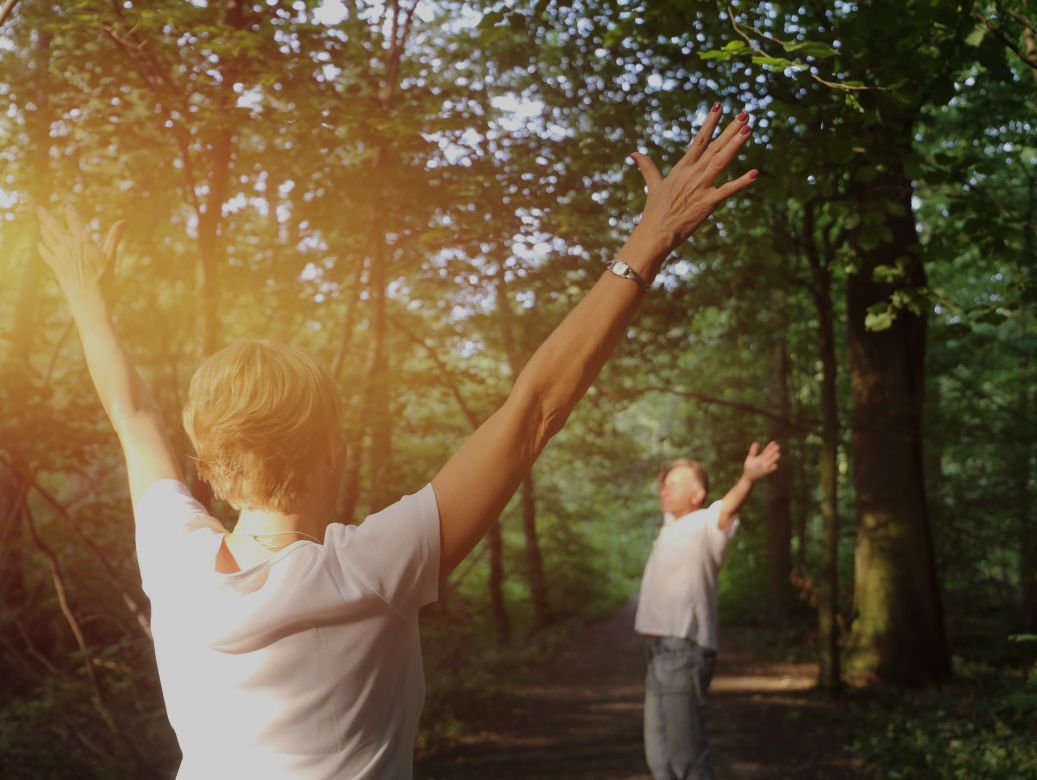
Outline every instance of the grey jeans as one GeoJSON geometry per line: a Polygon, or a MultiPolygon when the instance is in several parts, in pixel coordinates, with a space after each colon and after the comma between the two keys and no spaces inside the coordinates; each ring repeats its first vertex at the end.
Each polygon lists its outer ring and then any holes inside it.
{"type": "Polygon", "coordinates": [[[716,652],[685,638],[664,637],[647,639],[647,663],[644,723],[644,738],[646,759],[654,780],[715,780],[712,760],[707,741],[705,713],[706,695],[714,672],[716,652]]]}

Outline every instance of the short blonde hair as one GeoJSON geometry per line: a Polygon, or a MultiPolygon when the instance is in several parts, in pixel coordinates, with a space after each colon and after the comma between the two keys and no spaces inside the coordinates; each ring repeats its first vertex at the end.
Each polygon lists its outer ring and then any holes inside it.
{"type": "Polygon", "coordinates": [[[294,511],[308,488],[309,478],[340,434],[341,401],[336,384],[327,369],[305,351],[288,345],[262,340],[233,343],[204,360],[192,376],[183,415],[184,428],[195,449],[198,476],[210,484],[217,496],[239,509],[248,508],[276,511],[294,511]]]}

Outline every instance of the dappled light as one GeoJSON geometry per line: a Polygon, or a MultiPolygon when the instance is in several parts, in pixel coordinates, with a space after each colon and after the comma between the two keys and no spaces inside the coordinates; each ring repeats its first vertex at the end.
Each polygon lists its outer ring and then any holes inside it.
{"type": "Polygon", "coordinates": [[[688,761],[721,778],[1028,778],[1037,764],[1037,5],[1030,0],[784,4],[418,0],[0,1],[0,778],[150,778],[272,771],[284,777],[412,776],[423,778],[644,778],[688,761]]]}

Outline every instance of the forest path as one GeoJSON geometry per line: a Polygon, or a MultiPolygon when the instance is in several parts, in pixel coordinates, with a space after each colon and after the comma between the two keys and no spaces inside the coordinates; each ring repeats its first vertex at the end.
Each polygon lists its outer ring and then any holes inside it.
{"type": "MultiPolygon", "coordinates": [[[[477,778],[488,780],[539,780],[549,778],[594,778],[598,780],[631,780],[649,777],[643,760],[642,731],[644,661],[642,643],[633,631],[633,602],[612,616],[582,630],[549,668],[521,670],[513,681],[516,698],[482,725],[481,729],[444,748],[417,758],[416,777],[426,780],[477,778]]],[[[751,628],[724,627],[716,672],[709,694],[709,734],[718,778],[755,780],[838,780],[871,776],[845,752],[849,716],[814,690],[817,665],[767,660],[751,650],[751,628]]]]}

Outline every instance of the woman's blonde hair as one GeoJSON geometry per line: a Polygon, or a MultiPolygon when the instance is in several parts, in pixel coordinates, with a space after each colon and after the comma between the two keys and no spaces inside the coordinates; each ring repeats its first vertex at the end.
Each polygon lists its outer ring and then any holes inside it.
{"type": "Polygon", "coordinates": [[[311,473],[326,466],[318,462],[339,441],[341,404],[336,384],[327,369],[304,350],[284,344],[264,340],[233,343],[204,360],[192,376],[183,416],[183,426],[196,451],[198,476],[210,484],[217,495],[236,507],[278,511],[294,511],[307,490],[311,473]]]}

